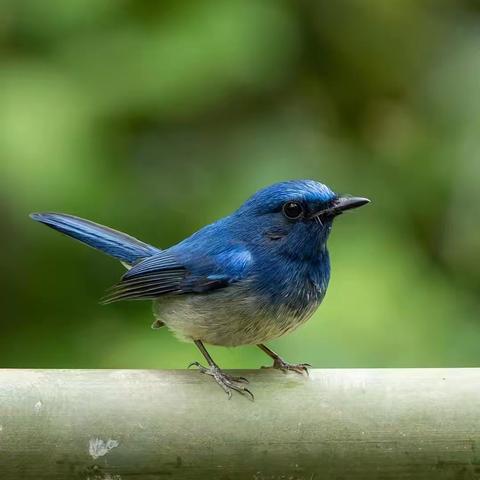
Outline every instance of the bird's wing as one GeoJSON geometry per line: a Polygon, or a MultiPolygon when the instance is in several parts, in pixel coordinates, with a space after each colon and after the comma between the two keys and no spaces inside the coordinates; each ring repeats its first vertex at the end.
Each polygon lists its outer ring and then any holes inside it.
{"type": "Polygon", "coordinates": [[[253,259],[248,251],[240,246],[214,255],[202,255],[189,252],[173,252],[166,250],[146,259],[135,265],[122,277],[121,281],[111,288],[103,299],[101,303],[110,303],[121,300],[148,299],[154,299],[166,294],[204,293],[227,286],[244,277],[253,259]]]}

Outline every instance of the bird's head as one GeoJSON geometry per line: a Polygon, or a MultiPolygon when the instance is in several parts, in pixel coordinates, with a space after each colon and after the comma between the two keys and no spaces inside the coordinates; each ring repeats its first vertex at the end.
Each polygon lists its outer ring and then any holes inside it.
{"type": "Polygon", "coordinates": [[[234,216],[241,221],[251,241],[263,244],[274,244],[276,248],[291,255],[306,257],[318,255],[318,250],[324,248],[334,219],[345,211],[353,209],[369,203],[369,199],[337,194],[324,184],[311,180],[295,180],[278,183],[263,189],[256,193],[241,206],[234,216]]]}

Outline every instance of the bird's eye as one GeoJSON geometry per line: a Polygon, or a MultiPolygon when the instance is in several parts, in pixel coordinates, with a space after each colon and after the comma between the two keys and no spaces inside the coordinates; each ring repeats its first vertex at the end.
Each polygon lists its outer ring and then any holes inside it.
{"type": "Polygon", "coordinates": [[[288,219],[292,220],[300,218],[303,214],[304,210],[302,205],[300,203],[296,202],[289,202],[283,205],[283,213],[288,219]]]}

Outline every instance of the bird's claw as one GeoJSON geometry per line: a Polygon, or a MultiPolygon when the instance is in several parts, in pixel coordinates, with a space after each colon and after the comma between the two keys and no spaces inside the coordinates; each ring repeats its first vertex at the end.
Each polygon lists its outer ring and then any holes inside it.
{"type": "Polygon", "coordinates": [[[293,364],[289,363],[280,358],[276,358],[272,366],[270,367],[261,367],[264,368],[272,368],[280,370],[284,372],[292,371],[301,375],[305,374],[309,377],[309,372],[308,368],[313,366],[307,363],[293,364]]]}
{"type": "Polygon", "coordinates": [[[206,367],[197,362],[192,362],[188,368],[195,366],[198,368],[201,373],[212,376],[214,379],[226,393],[229,399],[232,397],[232,390],[236,391],[241,394],[249,397],[253,402],[254,398],[253,393],[243,385],[250,382],[244,377],[237,377],[229,375],[225,373],[217,367],[213,366],[206,367]]]}

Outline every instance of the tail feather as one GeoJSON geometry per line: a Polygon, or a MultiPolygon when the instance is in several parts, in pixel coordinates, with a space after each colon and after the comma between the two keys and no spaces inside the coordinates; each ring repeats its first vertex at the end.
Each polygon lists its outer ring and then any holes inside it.
{"type": "Polygon", "coordinates": [[[116,258],[125,263],[130,265],[143,258],[149,257],[161,250],[138,240],[126,234],[107,227],[72,215],[57,213],[32,213],[30,217],[60,232],[116,258]]]}

